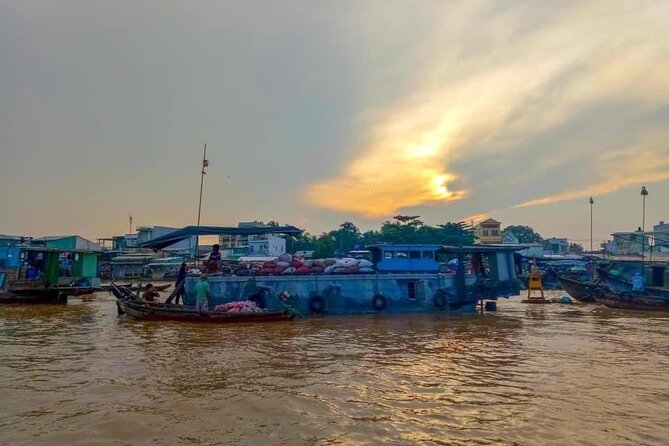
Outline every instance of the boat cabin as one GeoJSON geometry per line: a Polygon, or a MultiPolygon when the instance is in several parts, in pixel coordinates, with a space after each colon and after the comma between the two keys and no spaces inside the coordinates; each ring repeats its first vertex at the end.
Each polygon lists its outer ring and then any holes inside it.
{"type": "Polygon", "coordinates": [[[371,260],[378,272],[438,272],[440,269],[440,265],[437,260],[437,255],[443,247],[439,245],[403,244],[379,244],[366,247],[371,253],[371,260]]]}
{"type": "Polygon", "coordinates": [[[50,248],[26,246],[0,247],[0,288],[9,288],[13,286],[26,285],[50,287],[73,286],[99,286],[97,275],[97,253],[88,251],[70,250],[65,250],[50,248]]]}

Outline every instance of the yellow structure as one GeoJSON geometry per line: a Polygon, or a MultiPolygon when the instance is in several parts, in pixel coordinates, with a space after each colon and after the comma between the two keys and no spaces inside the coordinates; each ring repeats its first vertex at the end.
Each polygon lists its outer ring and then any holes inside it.
{"type": "Polygon", "coordinates": [[[491,218],[489,218],[475,225],[475,233],[478,239],[479,243],[484,244],[500,244],[502,241],[501,227],[501,223],[491,218]]]}
{"type": "Polygon", "coordinates": [[[549,302],[545,300],[542,282],[541,273],[537,267],[535,261],[532,261],[528,284],[528,293],[526,302],[531,303],[542,303],[549,302]],[[540,295],[533,295],[532,292],[534,291],[538,291],[540,295]]]}

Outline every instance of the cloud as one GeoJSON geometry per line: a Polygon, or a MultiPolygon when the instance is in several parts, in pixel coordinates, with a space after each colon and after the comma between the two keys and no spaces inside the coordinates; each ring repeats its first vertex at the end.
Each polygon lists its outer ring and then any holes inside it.
{"type": "Polygon", "coordinates": [[[306,196],[316,206],[374,217],[389,215],[408,207],[451,203],[467,197],[497,196],[495,207],[531,206],[604,193],[635,184],[669,178],[665,160],[669,157],[666,136],[653,131],[664,124],[649,118],[669,104],[669,5],[663,1],[591,1],[548,5],[542,2],[517,3],[467,2],[451,4],[433,12],[435,17],[446,17],[433,22],[434,31],[410,58],[425,61],[425,66],[416,67],[413,95],[364,115],[367,135],[356,156],[337,176],[311,185],[306,196]],[[531,171],[514,179],[504,175],[529,156],[532,166],[564,171],[563,178],[547,178],[531,171]],[[608,125],[621,115],[630,117],[629,127],[608,128],[598,115],[603,108],[612,117],[608,125]],[[504,188],[517,188],[517,196],[532,195],[520,203],[499,193],[504,188]],[[481,166],[493,166],[484,177],[476,176],[487,169],[481,166]],[[538,141],[545,141],[545,146],[531,146],[538,141]],[[589,121],[601,123],[599,127],[588,125],[589,121]]]}

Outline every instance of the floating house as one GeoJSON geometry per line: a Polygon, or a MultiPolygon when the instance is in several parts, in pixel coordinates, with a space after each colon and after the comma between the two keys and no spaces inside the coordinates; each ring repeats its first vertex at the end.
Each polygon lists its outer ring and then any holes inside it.
{"type": "Polygon", "coordinates": [[[0,247],[0,303],[24,302],[29,303],[66,303],[68,295],[91,292],[101,284],[97,276],[97,252],[83,251],[75,249],[61,249],[38,246],[31,246],[21,245],[0,247]]]}

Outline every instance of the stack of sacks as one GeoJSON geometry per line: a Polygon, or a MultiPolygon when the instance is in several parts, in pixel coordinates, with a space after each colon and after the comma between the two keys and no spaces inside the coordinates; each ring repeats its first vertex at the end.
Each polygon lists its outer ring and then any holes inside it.
{"type": "Polygon", "coordinates": [[[259,274],[261,270],[260,262],[240,262],[237,266],[235,270],[235,274],[239,276],[251,276],[259,274]]]}
{"type": "Polygon", "coordinates": [[[256,271],[255,274],[264,275],[290,275],[294,274],[298,275],[321,274],[349,274],[374,273],[373,265],[370,261],[351,258],[334,259],[334,258],[323,259],[305,260],[299,257],[294,257],[286,254],[281,256],[275,261],[264,262],[260,265],[254,268],[238,268],[238,271],[256,271]]]}
{"type": "Polygon", "coordinates": [[[257,306],[255,302],[251,301],[235,301],[224,304],[215,306],[215,312],[240,313],[247,313],[262,312],[263,310],[257,306]]]}

